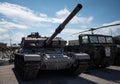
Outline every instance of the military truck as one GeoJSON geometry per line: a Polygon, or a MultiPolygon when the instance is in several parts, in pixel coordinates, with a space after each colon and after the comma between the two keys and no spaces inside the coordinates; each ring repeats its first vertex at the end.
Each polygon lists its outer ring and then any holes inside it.
{"type": "Polygon", "coordinates": [[[91,68],[95,67],[93,68],[97,67],[96,68],[104,67],[104,68],[110,65],[115,63],[116,59],[119,58],[119,55],[116,55],[120,53],[119,52],[120,48],[119,48],[115,45],[118,44],[119,41],[114,39],[112,36],[105,35],[99,34],[94,34],[94,32],[93,31],[104,28],[110,28],[115,26],[119,26],[120,24],[120,23],[114,23],[116,24],[112,24],[98,27],[93,28],[89,28],[88,30],[81,31],[77,33],[71,34],[74,35],[79,34],[78,39],[76,40],[71,40],[69,41],[69,45],[65,47],[65,51],[78,52],[85,52],[89,54],[91,59],[91,63],[90,64],[92,65],[89,65],[93,67],[91,68]],[[90,32],[91,30],[91,34],[84,34],[82,33],[89,32],[90,32]]]}
{"type": "Polygon", "coordinates": [[[114,65],[120,66],[120,36],[116,36],[112,38],[114,39],[113,40],[116,45],[116,53],[114,61],[114,65]]]}
{"type": "Polygon", "coordinates": [[[112,64],[113,64],[115,58],[114,58],[115,56],[116,48],[115,48],[116,46],[113,41],[113,40],[112,36],[103,35],[99,34],[80,34],[78,39],[76,40],[70,40],[68,44],[65,48],[65,51],[75,52],[79,53],[80,52],[84,52],[90,55],[91,60],[90,67],[99,68],[104,68],[110,66],[112,64]]]}
{"type": "Polygon", "coordinates": [[[73,18],[82,7],[81,3],[80,5],[79,3],[74,10],[71,13],[65,20],[62,24],[60,24],[53,34],[49,37],[42,37],[38,34],[40,33],[32,33],[26,37],[23,37],[21,43],[21,49],[17,52],[15,54],[15,60],[14,64],[16,72],[20,75],[22,79],[27,80],[36,78],[37,75],[40,70],[52,70],[50,71],[59,70],[64,70],[72,74],[77,75],[84,71],[88,66],[89,60],[90,60],[90,56],[88,54],[84,53],[64,53],[64,49],[62,48],[66,45],[66,41],[59,37],[56,37],[64,28],[67,23],[73,18]]]}

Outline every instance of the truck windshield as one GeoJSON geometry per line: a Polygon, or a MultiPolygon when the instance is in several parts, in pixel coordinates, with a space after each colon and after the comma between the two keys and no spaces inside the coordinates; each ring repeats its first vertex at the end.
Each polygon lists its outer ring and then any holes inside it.
{"type": "Polygon", "coordinates": [[[108,43],[113,43],[113,41],[112,37],[106,37],[107,44],[108,43]]]}
{"type": "Polygon", "coordinates": [[[106,43],[105,38],[104,36],[98,36],[99,43],[106,43]]]}
{"type": "Polygon", "coordinates": [[[83,36],[82,39],[82,43],[88,43],[88,36],[83,36]]]}
{"type": "Polygon", "coordinates": [[[90,42],[91,43],[98,43],[98,41],[97,36],[89,36],[90,42]]]}

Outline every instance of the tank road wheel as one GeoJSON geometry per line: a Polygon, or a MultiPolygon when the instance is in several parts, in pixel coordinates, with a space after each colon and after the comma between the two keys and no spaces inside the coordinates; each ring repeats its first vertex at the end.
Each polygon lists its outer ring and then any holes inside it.
{"type": "Polygon", "coordinates": [[[22,79],[24,80],[35,79],[38,73],[39,67],[40,62],[36,62],[32,61],[34,62],[28,61],[24,61],[24,57],[21,55],[17,55],[16,53],[15,58],[15,63],[14,61],[15,70],[17,73],[21,78],[22,79]]]}
{"type": "Polygon", "coordinates": [[[75,68],[71,68],[71,70],[70,68],[68,72],[69,74],[70,75],[76,76],[82,73],[81,71],[77,71],[79,70],[75,68]]]}
{"type": "Polygon", "coordinates": [[[84,66],[86,67],[80,67],[75,70],[74,74],[77,75],[78,75],[85,71],[88,67],[84,66]]]}
{"type": "Polygon", "coordinates": [[[14,61],[15,70],[18,74],[23,80],[27,80],[36,78],[37,74],[39,69],[38,68],[40,63],[36,62],[25,62],[23,56],[15,55],[15,63],[14,61]]]}
{"type": "Polygon", "coordinates": [[[81,70],[74,67],[74,68],[69,69],[69,71],[70,75],[74,75],[75,76],[81,74],[83,72],[81,70]]]}
{"type": "Polygon", "coordinates": [[[68,72],[71,76],[72,75],[76,76],[80,74],[85,71],[88,67],[89,66],[80,66],[76,67],[71,67],[68,72]]]}
{"type": "Polygon", "coordinates": [[[31,65],[33,66],[29,65],[26,65],[28,66],[25,66],[23,71],[22,78],[24,80],[26,80],[35,79],[38,73],[39,68],[38,70],[35,66],[31,65]]]}

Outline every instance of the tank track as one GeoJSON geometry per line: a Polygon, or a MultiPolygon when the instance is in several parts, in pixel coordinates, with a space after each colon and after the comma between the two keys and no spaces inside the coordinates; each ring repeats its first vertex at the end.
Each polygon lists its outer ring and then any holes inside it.
{"type": "Polygon", "coordinates": [[[22,59],[21,61],[17,59],[16,60],[14,63],[15,67],[15,70],[20,77],[22,78],[20,79],[26,80],[35,79],[37,76],[39,68],[38,70],[38,64],[32,63],[27,62],[29,63],[25,63],[22,59]],[[17,62],[17,60],[18,60],[18,61],[17,62]]]}
{"type": "Polygon", "coordinates": [[[83,62],[79,62],[76,67],[73,66],[68,70],[68,74],[69,73],[72,75],[78,75],[85,71],[86,71],[86,70],[89,66],[87,61],[83,62]]]}

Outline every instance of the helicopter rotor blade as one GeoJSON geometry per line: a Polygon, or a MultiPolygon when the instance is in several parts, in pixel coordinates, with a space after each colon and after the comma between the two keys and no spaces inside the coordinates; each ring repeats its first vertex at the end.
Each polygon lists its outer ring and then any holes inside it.
{"type": "Polygon", "coordinates": [[[72,34],[73,35],[74,35],[86,32],[93,31],[99,29],[106,28],[114,26],[116,26],[120,25],[120,23],[118,23],[116,24],[108,25],[95,28],[91,28],[87,30],[76,33],[72,34]]]}
{"type": "Polygon", "coordinates": [[[120,25],[120,23],[118,23],[116,24],[108,25],[95,28],[93,29],[95,30],[103,28],[108,28],[109,27],[116,26],[120,25]]]}

